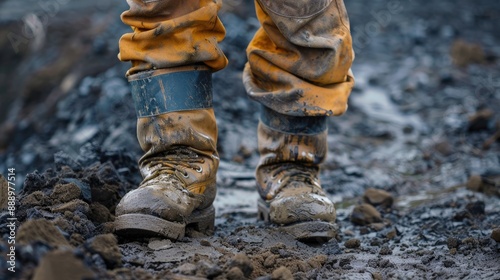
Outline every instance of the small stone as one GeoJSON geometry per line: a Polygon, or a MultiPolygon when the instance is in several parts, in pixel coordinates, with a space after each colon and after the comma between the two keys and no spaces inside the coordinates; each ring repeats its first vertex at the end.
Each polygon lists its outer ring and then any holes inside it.
{"type": "Polygon", "coordinates": [[[493,230],[491,234],[491,238],[497,242],[498,243],[500,243],[500,228],[497,228],[493,229],[493,230]]]}
{"type": "Polygon", "coordinates": [[[384,229],[387,226],[383,223],[373,223],[369,225],[370,228],[376,231],[380,231],[384,229]]]}
{"type": "Polygon", "coordinates": [[[241,254],[236,254],[232,259],[229,264],[229,267],[238,267],[243,273],[245,277],[249,277],[253,270],[253,265],[248,257],[244,254],[240,253],[241,254]]]}
{"type": "Polygon", "coordinates": [[[243,273],[239,267],[233,267],[227,272],[226,277],[229,280],[238,280],[245,279],[244,273],[243,273]]]}
{"type": "Polygon", "coordinates": [[[452,260],[444,260],[443,263],[444,266],[448,268],[454,266],[455,264],[456,263],[452,260]]]}
{"type": "Polygon", "coordinates": [[[474,201],[476,202],[468,203],[466,206],[467,211],[473,215],[476,216],[485,214],[485,203],[482,201],[474,201]]]}
{"type": "Polygon", "coordinates": [[[453,149],[448,140],[443,140],[438,142],[434,145],[434,149],[439,153],[444,156],[448,156],[452,154],[453,153],[453,149]]]}
{"type": "Polygon", "coordinates": [[[371,205],[366,203],[360,205],[358,205],[354,208],[352,213],[351,216],[351,220],[354,224],[361,225],[366,225],[374,223],[382,222],[381,214],[371,205]]]}
{"type": "Polygon", "coordinates": [[[347,230],[343,231],[343,234],[347,236],[355,236],[355,235],[354,231],[350,230],[347,230]]]}
{"type": "Polygon", "coordinates": [[[396,229],[393,229],[387,233],[386,236],[387,239],[393,239],[397,236],[397,232],[396,229]]]}
{"type": "Polygon", "coordinates": [[[202,275],[205,276],[210,279],[214,278],[222,274],[222,269],[218,266],[212,263],[205,261],[200,261],[196,264],[197,268],[197,272],[202,275]]]}
{"type": "Polygon", "coordinates": [[[382,246],[379,252],[380,255],[390,255],[392,254],[392,250],[388,247],[390,246],[385,245],[383,246],[382,246]]]}
{"type": "Polygon", "coordinates": [[[447,245],[449,249],[456,248],[458,248],[460,244],[460,240],[454,237],[449,237],[447,241],[447,245]]]}
{"type": "Polygon", "coordinates": [[[179,273],[184,275],[188,275],[190,276],[195,275],[197,270],[197,266],[191,263],[185,263],[181,265],[173,270],[174,273],[179,273]]]}
{"type": "Polygon", "coordinates": [[[211,243],[207,240],[206,239],[202,239],[201,241],[200,239],[200,245],[202,246],[211,247],[211,243]]]}
{"type": "Polygon", "coordinates": [[[168,249],[173,247],[172,241],[168,239],[152,239],[148,244],[148,248],[152,249],[153,250],[163,250],[168,249]]]}
{"type": "Polygon", "coordinates": [[[449,249],[451,250],[449,251],[451,255],[455,255],[457,252],[457,248],[451,248],[453,249],[449,249]]]}
{"type": "Polygon", "coordinates": [[[384,190],[371,188],[366,190],[363,196],[364,202],[370,204],[374,206],[381,206],[386,208],[390,208],[393,204],[394,200],[392,195],[388,192],[384,190]]]}
{"type": "Polygon", "coordinates": [[[468,129],[470,131],[475,131],[484,130],[488,128],[488,124],[494,115],[493,111],[489,109],[484,109],[477,112],[469,118],[469,122],[468,129]]]}
{"type": "Polygon", "coordinates": [[[49,252],[43,256],[34,272],[33,280],[56,279],[95,279],[95,275],[92,270],[84,265],[83,261],[74,256],[74,254],[70,251],[57,250],[49,252]]]}
{"type": "Polygon", "coordinates": [[[290,280],[294,279],[292,273],[289,269],[284,266],[280,266],[280,267],[274,270],[271,275],[271,279],[274,280],[290,280]]]}
{"type": "Polygon", "coordinates": [[[382,274],[379,272],[371,272],[373,280],[383,280],[382,274]]]}
{"type": "Polygon", "coordinates": [[[344,243],[344,246],[347,248],[359,248],[361,243],[359,239],[353,238],[348,240],[344,243]]]}
{"type": "Polygon", "coordinates": [[[469,190],[477,192],[480,192],[482,188],[482,177],[479,175],[474,175],[470,176],[466,184],[466,186],[469,190]]]}

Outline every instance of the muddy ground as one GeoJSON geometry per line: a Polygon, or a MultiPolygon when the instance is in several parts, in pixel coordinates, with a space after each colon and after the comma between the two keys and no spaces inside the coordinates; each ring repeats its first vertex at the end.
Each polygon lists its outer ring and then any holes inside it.
{"type": "Polygon", "coordinates": [[[127,240],[113,236],[114,208],[121,197],[140,182],[136,164],[141,152],[135,138],[135,113],[124,75],[127,65],[117,61],[117,38],[128,30],[118,19],[127,4],[103,0],[94,6],[71,1],[29,1],[32,5],[20,5],[18,1],[4,0],[0,2],[1,95],[0,169],[3,175],[0,202],[4,207],[8,202],[7,179],[16,184],[16,208],[13,217],[7,210],[0,213],[0,279],[350,279],[500,279],[500,34],[498,30],[500,7],[495,1],[441,1],[430,4],[408,0],[382,1],[346,1],[351,22],[356,58],[353,69],[357,79],[346,114],[329,121],[329,154],[321,174],[322,185],[337,205],[339,230],[336,238],[325,244],[297,242],[274,227],[257,220],[253,172],[258,159],[255,130],[258,118],[258,106],[246,98],[240,79],[245,59],[244,49],[258,25],[250,2],[227,0],[221,17],[227,28],[227,36],[222,46],[230,61],[230,66],[214,75],[215,108],[219,127],[219,149],[222,160],[218,176],[216,231],[212,237],[191,230],[188,237],[176,242],[161,239],[127,240]],[[15,264],[8,262],[11,258],[12,235],[15,239],[15,264]],[[15,273],[7,270],[15,265],[15,273]]]}

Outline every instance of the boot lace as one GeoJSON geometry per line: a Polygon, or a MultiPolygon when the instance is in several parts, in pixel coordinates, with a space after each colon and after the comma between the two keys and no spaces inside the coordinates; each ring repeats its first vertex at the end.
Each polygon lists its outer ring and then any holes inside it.
{"type": "Polygon", "coordinates": [[[278,193],[282,189],[290,185],[289,183],[294,182],[303,182],[310,186],[314,189],[321,189],[318,178],[317,177],[318,167],[314,166],[308,166],[303,164],[297,163],[283,163],[285,164],[280,164],[277,168],[273,170],[271,174],[272,178],[278,178],[279,176],[278,182],[279,188],[274,192],[278,193]]]}
{"type": "Polygon", "coordinates": [[[199,173],[203,173],[203,168],[198,164],[206,162],[198,154],[186,147],[182,147],[165,152],[153,157],[151,157],[145,160],[144,166],[150,173],[144,178],[143,182],[145,182],[156,178],[162,175],[170,174],[176,176],[179,174],[183,177],[188,179],[189,175],[185,169],[192,169],[199,173]]]}

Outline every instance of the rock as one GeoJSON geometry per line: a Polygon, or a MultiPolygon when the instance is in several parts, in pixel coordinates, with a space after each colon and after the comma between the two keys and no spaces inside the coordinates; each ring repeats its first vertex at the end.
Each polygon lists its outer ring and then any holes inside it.
{"type": "Polygon", "coordinates": [[[149,248],[153,250],[161,250],[168,249],[173,247],[171,240],[167,239],[152,239],[148,244],[148,248],[149,248]]]}
{"type": "Polygon", "coordinates": [[[476,201],[474,202],[468,203],[466,206],[466,210],[474,216],[483,215],[485,214],[485,203],[482,201],[476,201]]]}
{"type": "Polygon", "coordinates": [[[205,261],[199,261],[196,265],[198,274],[200,274],[210,279],[214,278],[222,274],[222,270],[218,265],[205,261]]]}
{"type": "Polygon", "coordinates": [[[241,254],[236,254],[229,263],[229,267],[238,267],[243,273],[245,277],[249,277],[251,274],[253,270],[253,265],[249,258],[244,254],[240,253],[241,254]]]}
{"type": "Polygon", "coordinates": [[[191,263],[185,263],[181,265],[173,270],[174,273],[179,273],[185,275],[195,275],[197,270],[197,266],[191,263]]]}
{"type": "Polygon", "coordinates": [[[453,148],[447,140],[443,140],[438,142],[434,145],[434,150],[444,156],[448,156],[452,154],[453,152],[453,148]]]}
{"type": "Polygon", "coordinates": [[[372,205],[364,203],[365,204],[358,205],[354,208],[352,213],[351,214],[351,222],[358,225],[367,225],[373,223],[382,222],[381,214],[375,209],[372,205]]]}
{"type": "Polygon", "coordinates": [[[388,247],[390,246],[385,245],[383,246],[382,246],[379,252],[380,255],[390,255],[392,254],[392,250],[388,247]]]}
{"type": "Polygon", "coordinates": [[[17,241],[22,245],[27,245],[34,242],[39,241],[47,244],[53,247],[57,247],[61,246],[72,247],[60,231],[55,227],[53,223],[47,220],[43,219],[36,219],[34,220],[28,220],[21,225],[18,230],[17,235],[17,241]]]}
{"type": "Polygon", "coordinates": [[[105,261],[108,268],[113,268],[121,266],[122,262],[122,255],[120,251],[116,237],[112,234],[102,234],[94,237],[86,242],[85,246],[90,252],[99,254],[105,261]]]}
{"type": "Polygon", "coordinates": [[[488,109],[485,109],[478,111],[473,115],[469,117],[468,131],[477,131],[484,130],[488,129],[489,123],[492,118],[493,118],[494,114],[493,110],[488,109]]]}
{"type": "Polygon", "coordinates": [[[208,240],[204,239],[203,239],[201,240],[200,241],[200,245],[203,246],[210,247],[212,246],[210,242],[208,240]]]}
{"type": "Polygon", "coordinates": [[[347,248],[359,248],[361,243],[359,239],[353,238],[348,240],[344,243],[344,246],[347,248]]]}
{"type": "Polygon", "coordinates": [[[491,238],[497,242],[498,243],[500,243],[500,228],[497,228],[493,229],[493,230],[491,234],[491,238]]]}
{"type": "Polygon", "coordinates": [[[393,229],[387,233],[386,236],[387,239],[394,239],[397,235],[397,230],[395,229],[393,229]]]}
{"type": "Polygon", "coordinates": [[[448,268],[451,267],[455,266],[455,262],[452,260],[444,260],[443,262],[443,266],[448,268]]]}
{"type": "Polygon", "coordinates": [[[82,261],[74,256],[74,254],[70,251],[55,250],[57,251],[52,251],[43,256],[34,272],[33,280],[41,280],[52,279],[56,280],[69,279],[95,279],[95,275],[90,268],[86,267],[82,261]]]}
{"type": "Polygon", "coordinates": [[[447,241],[447,245],[449,249],[456,248],[458,248],[460,244],[460,240],[454,237],[449,237],[447,241]]]}
{"type": "Polygon", "coordinates": [[[274,270],[271,275],[271,279],[276,280],[290,280],[294,279],[292,273],[289,269],[284,266],[280,266],[280,267],[274,270]]]}
{"type": "Polygon", "coordinates": [[[375,272],[371,272],[373,280],[383,280],[382,274],[379,272],[373,271],[375,272]]]}
{"type": "Polygon", "coordinates": [[[374,206],[382,206],[386,208],[390,208],[392,205],[394,201],[393,197],[391,194],[384,190],[372,188],[368,188],[365,192],[363,196],[363,201],[374,206]]]}
{"type": "Polygon", "coordinates": [[[482,188],[482,177],[479,175],[471,175],[468,180],[466,184],[467,189],[472,190],[470,191],[480,192],[482,188]]]}
{"type": "Polygon", "coordinates": [[[382,223],[373,223],[368,226],[375,231],[379,231],[383,230],[386,226],[386,224],[382,223]]]}
{"type": "Polygon", "coordinates": [[[485,55],[483,49],[480,45],[466,42],[461,39],[459,39],[452,43],[451,52],[451,56],[454,64],[461,67],[464,67],[470,64],[477,64],[485,62],[485,55]]]}

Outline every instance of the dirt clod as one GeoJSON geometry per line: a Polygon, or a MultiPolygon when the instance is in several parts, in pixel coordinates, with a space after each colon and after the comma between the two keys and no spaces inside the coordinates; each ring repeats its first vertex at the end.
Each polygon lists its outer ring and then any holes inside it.
{"type": "Polygon", "coordinates": [[[245,275],[239,267],[233,267],[231,268],[230,268],[226,275],[226,278],[229,280],[239,280],[246,279],[245,275]]]}
{"type": "Polygon", "coordinates": [[[229,267],[236,267],[240,269],[245,277],[249,277],[253,270],[253,265],[247,255],[240,253],[234,256],[229,263],[229,267]]]}
{"type": "Polygon", "coordinates": [[[57,279],[94,279],[95,275],[81,260],[75,257],[71,251],[56,250],[47,253],[41,260],[37,268],[35,269],[33,278],[34,280],[57,279]]]}
{"type": "Polygon", "coordinates": [[[87,242],[86,246],[92,253],[96,253],[100,255],[105,261],[108,268],[112,268],[116,267],[121,266],[122,262],[122,256],[118,244],[116,237],[112,234],[101,234],[103,235],[98,235],[91,239],[87,242]]]}
{"type": "Polygon", "coordinates": [[[280,266],[280,267],[274,270],[271,275],[271,279],[274,280],[290,280],[294,279],[292,273],[289,269],[284,266],[280,266]]]}
{"type": "Polygon", "coordinates": [[[57,228],[55,227],[53,223],[47,220],[43,219],[37,219],[33,220],[29,220],[24,223],[19,227],[17,235],[17,241],[21,244],[29,244],[38,241],[46,243],[51,246],[56,247],[63,246],[70,247],[70,244],[57,228]]]}
{"type": "Polygon", "coordinates": [[[81,194],[81,190],[76,185],[72,183],[67,183],[69,184],[58,184],[55,186],[53,191],[50,197],[55,200],[64,203],[80,198],[81,194]]]}

